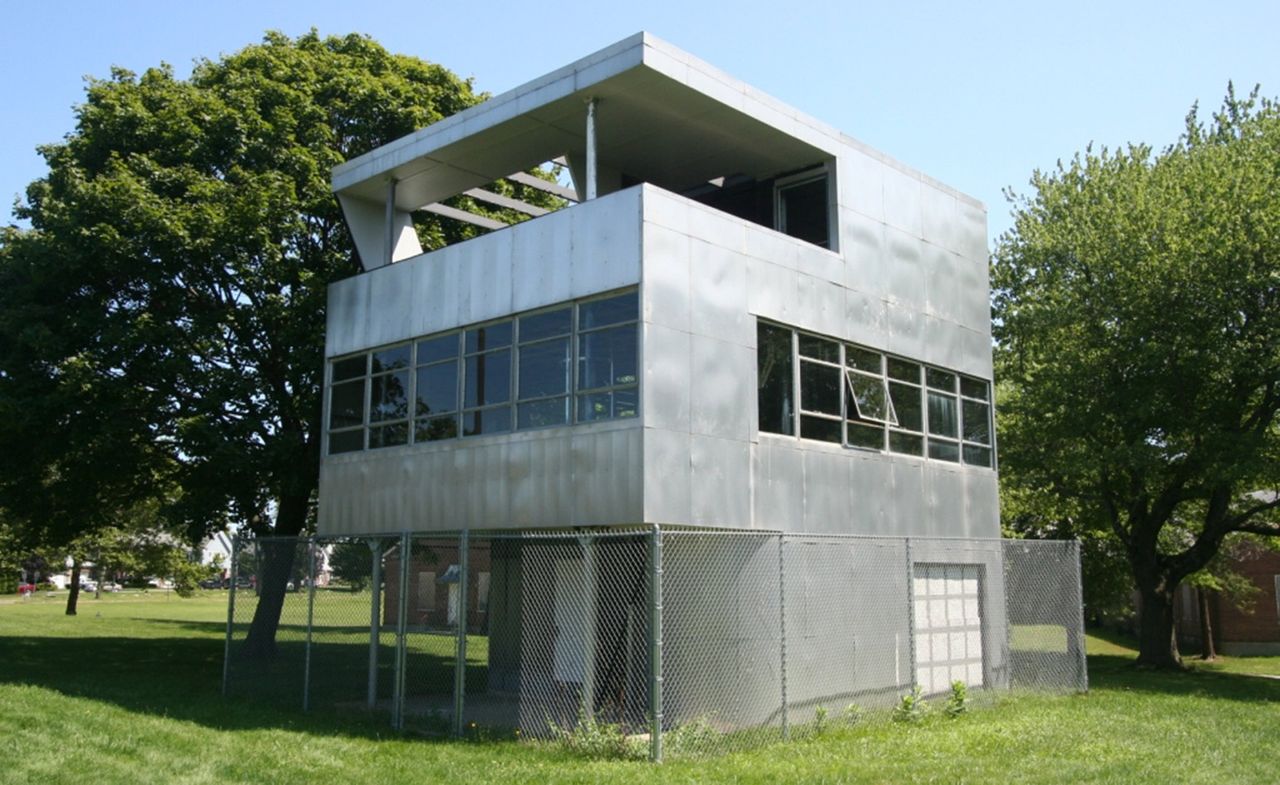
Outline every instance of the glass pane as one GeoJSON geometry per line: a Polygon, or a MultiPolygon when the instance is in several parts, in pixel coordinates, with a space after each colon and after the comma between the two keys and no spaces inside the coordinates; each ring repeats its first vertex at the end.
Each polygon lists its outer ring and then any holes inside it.
{"type": "Polygon", "coordinates": [[[444,413],[457,410],[457,360],[418,367],[416,389],[416,416],[444,413]]]}
{"type": "Polygon", "coordinates": [[[512,328],[512,321],[506,321],[466,331],[465,344],[466,352],[470,353],[509,346],[511,342],[512,328]]]}
{"type": "Polygon", "coordinates": [[[615,419],[632,418],[638,415],[639,404],[638,389],[630,389],[618,390],[613,393],[613,408],[615,419]]]}
{"type": "Polygon", "coordinates": [[[868,420],[876,420],[896,424],[896,419],[889,404],[886,387],[883,377],[871,377],[851,370],[846,372],[854,405],[853,411],[847,411],[847,416],[853,420],[855,416],[868,420]]]}
{"type": "Polygon", "coordinates": [[[991,450],[987,447],[979,447],[971,445],[965,445],[963,449],[964,462],[967,464],[991,467],[991,450]]]}
{"type": "Polygon", "coordinates": [[[955,374],[932,368],[926,368],[925,376],[927,385],[932,388],[943,390],[949,392],[954,392],[955,388],[956,376],[955,374]]]}
{"type": "Polygon", "coordinates": [[[451,334],[417,342],[417,363],[420,365],[456,357],[458,355],[459,339],[458,334],[451,334]]]}
{"type": "Polygon", "coordinates": [[[984,400],[988,400],[989,390],[987,383],[984,381],[961,376],[960,381],[961,393],[968,397],[984,400]]]}
{"type": "Polygon", "coordinates": [[[758,372],[758,415],[760,431],[790,435],[794,434],[793,413],[793,364],[791,330],[760,322],[758,326],[757,354],[758,372]]]}
{"type": "Polygon", "coordinates": [[[789,235],[825,247],[829,244],[828,229],[827,189],[826,176],[784,187],[779,190],[780,204],[779,229],[789,235]]]}
{"type": "Polygon", "coordinates": [[[457,414],[428,418],[420,418],[415,421],[415,433],[414,438],[415,442],[425,442],[455,438],[458,434],[457,414]]]}
{"type": "Polygon", "coordinates": [[[921,381],[920,376],[920,365],[912,362],[892,357],[888,357],[886,362],[888,375],[891,378],[913,383],[918,385],[921,381]]]}
{"type": "Polygon", "coordinates": [[[962,404],[963,431],[963,440],[970,442],[974,442],[985,445],[990,445],[990,428],[989,405],[968,400],[964,400],[962,404]]]}
{"type": "Polygon", "coordinates": [[[569,338],[562,338],[528,345],[521,345],[519,352],[518,400],[569,393],[570,377],[569,352],[569,338]]]}
{"type": "Polygon", "coordinates": [[[579,338],[578,360],[579,366],[578,388],[583,390],[620,385],[636,384],[637,375],[637,328],[635,324],[583,334],[579,338]]]}
{"type": "Polygon", "coordinates": [[[484,434],[508,432],[511,428],[511,414],[510,407],[505,407],[468,412],[464,415],[464,435],[469,436],[484,434]]]}
{"type": "Polygon", "coordinates": [[[876,374],[881,374],[881,355],[875,352],[851,346],[846,346],[846,364],[850,367],[876,374]]]}
{"type": "Polygon", "coordinates": [[[559,335],[567,335],[571,330],[571,307],[558,310],[526,316],[519,319],[519,339],[523,343],[559,335]]]}
{"type": "Polygon", "coordinates": [[[329,428],[341,428],[362,425],[364,421],[363,415],[364,378],[356,381],[333,385],[331,389],[330,416],[329,428]]]}
{"type": "Polygon", "coordinates": [[[847,443],[852,446],[881,450],[884,446],[884,428],[880,426],[850,422],[846,424],[847,443]]]}
{"type": "Polygon", "coordinates": [[[634,389],[581,395],[577,396],[578,422],[587,422],[601,420],[631,418],[638,415],[638,392],[634,389]]]}
{"type": "Polygon", "coordinates": [[[353,357],[333,362],[332,382],[337,382],[362,376],[366,373],[367,356],[363,354],[357,357],[353,357]]]}
{"type": "Polygon", "coordinates": [[[408,417],[408,394],[409,373],[407,370],[370,377],[370,423],[388,420],[403,419],[408,417]]]}
{"type": "Polygon", "coordinates": [[[958,438],[958,428],[956,408],[956,397],[929,391],[928,396],[928,430],[931,435],[940,435],[954,438],[958,438]]]}
{"type": "Polygon", "coordinates": [[[898,453],[917,455],[923,454],[923,447],[924,441],[922,436],[896,432],[891,430],[889,433],[889,447],[890,451],[898,453]]]}
{"type": "Polygon", "coordinates": [[[838,444],[842,442],[842,432],[841,421],[801,415],[801,438],[826,441],[838,444]]]}
{"type": "Polygon", "coordinates": [[[833,363],[839,363],[839,346],[837,342],[801,333],[798,338],[800,355],[806,357],[833,363]]]}
{"type": "Polygon", "coordinates": [[[469,407],[483,406],[510,401],[511,374],[511,361],[509,348],[495,352],[467,357],[464,398],[464,406],[469,407]]]}
{"type": "Polygon", "coordinates": [[[364,430],[360,429],[329,434],[329,454],[335,454],[362,450],[364,445],[364,430]]]}
{"type": "Polygon", "coordinates": [[[532,428],[556,425],[562,425],[568,422],[569,406],[569,398],[567,396],[519,404],[517,415],[518,428],[532,428]]]}
{"type": "Polygon", "coordinates": [[[632,292],[605,299],[590,301],[579,305],[579,330],[586,330],[608,325],[638,320],[638,293],[632,292]]]}
{"type": "Polygon", "coordinates": [[[923,431],[922,408],[922,390],[918,387],[897,382],[889,381],[889,387],[890,395],[898,421],[898,427],[914,431],[923,431]]]}
{"type": "Polygon", "coordinates": [[[408,367],[410,363],[410,351],[411,347],[408,343],[398,346],[372,352],[372,372],[389,371],[408,367]]]}
{"type": "Polygon", "coordinates": [[[408,426],[406,422],[370,428],[369,433],[369,449],[407,444],[408,439],[408,426]]]}
{"type": "Polygon", "coordinates": [[[930,458],[955,462],[959,462],[959,448],[957,443],[941,441],[934,439],[929,439],[928,454],[930,458]]]}
{"type": "Polygon", "coordinates": [[[837,416],[841,415],[841,370],[837,367],[831,367],[810,362],[802,361],[800,370],[801,380],[801,406],[803,410],[825,413],[837,416]]]}

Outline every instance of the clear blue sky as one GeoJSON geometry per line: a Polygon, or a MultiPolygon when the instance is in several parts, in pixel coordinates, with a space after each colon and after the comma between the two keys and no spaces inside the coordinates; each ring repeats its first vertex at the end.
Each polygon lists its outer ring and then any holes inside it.
{"type": "Polygon", "coordinates": [[[1207,111],[1218,106],[1230,79],[1241,93],[1260,82],[1266,95],[1280,96],[1280,2],[1199,2],[920,2],[717,2],[497,2],[242,2],[176,3],[172,1],[106,2],[9,2],[0,31],[0,220],[9,221],[11,201],[46,170],[34,146],[59,139],[70,130],[85,75],[106,76],[113,64],[139,71],[165,60],[184,76],[195,59],[229,53],[258,40],[268,28],[296,35],[314,26],[323,34],[367,33],[393,51],[419,56],[474,78],[477,89],[499,93],[638,31],[646,30],[942,181],[987,203],[992,238],[1010,225],[1002,188],[1024,189],[1030,173],[1078,151],[1091,141],[1110,146],[1141,140],[1161,147],[1177,138],[1186,110],[1197,99],[1207,111]]]}

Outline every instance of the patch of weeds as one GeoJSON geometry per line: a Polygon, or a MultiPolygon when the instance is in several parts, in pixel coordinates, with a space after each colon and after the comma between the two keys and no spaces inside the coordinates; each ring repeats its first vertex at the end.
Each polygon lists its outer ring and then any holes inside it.
{"type": "Polygon", "coordinates": [[[847,726],[852,726],[861,722],[865,714],[863,708],[855,703],[850,703],[841,711],[841,722],[847,726]]]}
{"type": "Polygon", "coordinates": [[[705,717],[700,717],[692,721],[676,727],[663,733],[663,743],[664,753],[676,757],[695,757],[715,752],[723,746],[724,735],[713,727],[705,717]]]}
{"type": "Polygon", "coordinates": [[[957,718],[967,713],[969,709],[968,704],[968,700],[967,687],[963,681],[957,680],[952,682],[951,687],[951,692],[946,702],[944,709],[945,713],[950,717],[957,718]]]}
{"type": "Polygon", "coordinates": [[[580,709],[577,723],[570,727],[562,727],[552,720],[548,720],[552,744],[573,755],[586,758],[614,760],[639,759],[646,757],[647,751],[645,743],[641,740],[628,737],[619,725],[597,721],[580,709]]]}
{"type": "Polygon", "coordinates": [[[893,721],[898,722],[915,724],[922,721],[929,713],[930,707],[923,695],[921,686],[917,684],[909,693],[903,695],[899,703],[893,710],[893,721]]]}
{"type": "Polygon", "coordinates": [[[819,705],[815,710],[813,725],[813,730],[816,735],[821,735],[827,730],[829,721],[829,710],[824,706],[819,705]]]}

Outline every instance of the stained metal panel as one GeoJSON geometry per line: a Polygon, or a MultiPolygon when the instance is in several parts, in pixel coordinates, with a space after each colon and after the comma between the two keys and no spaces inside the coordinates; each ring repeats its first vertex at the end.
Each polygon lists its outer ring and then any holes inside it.
{"type": "Polygon", "coordinates": [[[355,276],[330,285],[328,292],[326,313],[327,325],[325,340],[325,355],[330,357],[344,354],[366,346],[364,335],[364,314],[368,308],[369,276],[355,276]]]}
{"type": "MultiPolygon", "coordinates": [[[[854,211],[875,222],[883,222],[885,209],[884,186],[885,165],[864,152],[846,147],[837,158],[837,170],[838,200],[841,207],[854,211]]],[[[842,244],[842,248],[847,250],[848,246],[842,244]]]]}
{"type": "Polygon", "coordinates": [[[641,211],[640,202],[643,192],[641,188],[632,188],[634,192],[621,199],[597,200],[585,205],[588,209],[567,210],[570,216],[570,231],[573,239],[572,248],[571,289],[575,298],[634,284],[638,280],[641,254],[641,211]]]}
{"type": "MultiPolygon", "coordinates": [[[[685,383],[689,388],[690,413],[689,428],[694,433],[714,436],[746,442],[750,437],[753,423],[748,420],[748,410],[743,401],[744,395],[751,396],[751,386],[742,383],[755,375],[756,354],[754,349],[718,340],[709,336],[693,335],[691,339],[692,372],[685,383]]],[[[681,380],[674,380],[672,384],[680,384],[681,380]]],[[[650,377],[651,386],[655,380],[650,377]]]]}
{"type": "Polygon", "coordinates": [[[794,324],[802,316],[798,303],[797,272],[759,259],[751,258],[748,267],[748,302],[750,312],[764,318],[778,321],[787,324],[794,324]]]}
{"type": "Polygon", "coordinates": [[[644,321],[687,332],[689,328],[689,236],[655,224],[645,223],[643,230],[644,267],[641,307],[644,321]]]}
{"type": "Polygon", "coordinates": [[[959,257],[942,246],[927,241],[921,243],[922,263],[925,274],[926,312],[939,318],[954,321],[958,320],[958,305],[964,294],[964,290],[960,288],[959,273],[959,257]]]}
{"type": "Polygon", "coordinates": [[[646,323],[642,326],[644,367],[644,378],[641,385],[642,411],[646,426],[685,432],[690,431],[691,361],[691,337],[689,333],[676,330],[657,324],[646,323]]]}
{"type": "Polygon", "coordinates": [[[849,532],[854,509],[851,505],[852,501],[848,476],[850,457],[843,448],[829,445],[816,446],[804,451],[804,488],[805,494],[802,520],[795,530],[818,533],[849,532]]]}
{"type": "Polygon", "coordinates": [[[890,306],[876,295],[861,291],[845,289],[845,320],[844,333],[850,341],[869,347],[886,347],[888,326],[887,311],[890,306]]]}
{"type": "Polygon", "coordinates": [[[662,523],[687,523],[692,521],[692,499],[693,495],[690,433],[673,431],[662,428],[646,427],[643,433],[644,489],[644,521],[662,523]]]}
{"type": "Polygon", "coordinates": [[[842,335],[845,331],[845,290],[841,285],[803,273],[796,273],[797,311],[791,322],[797,326],[827,335],[842,335]]]}
{"type": "Polygon", "coordinates": [[[921,206],[922,238],[951,252],[961,252],[960,234],[958,224],[958,206],[956,196],[952,193],[925,183],[921,188],[921,206]]]}
{"type": "Polygon", "coordinates": [[[886,227],[886,241],[888,252],[885,260],[887,265],[888,298],[900,308],[922,311],[926,303],[925,276],[922,244],[919,239],[899,229],[886,227]]]}
{"type": "Polygon", "coordinates": [[[930,526],[927,516],[926,487],[923,470],[923,460],[902,457],[892,458],[892,492],[886,503],[886,523],[892,532],[906,534],[923,534],[930,533],[930,526]]]}
{"type": "Polygon", "coordinates": [[[695,434],[691,438],[690,456],[692,483],[692,514],[690,524],[708,526],[745,528],[750,525],[751,512],[749,496],[741,491],[751,482],[749,446],[747,442],[709,437],[695,434]]]}
{"type": "Polygon", "coordinates": [[[847,466],[847,482],[850,498],[850,527],[845,531],[860,534],[904,533],[895,531],[888,514],[891,498],[889,491],[893,486],[893,468],[892,459],[866,452],[859,452],[852,457],[847,466]]]}
{"type": "Polygon", "coordinates": [[[790,438],[761,435],[758,444],[753,448],[754,456],[752,463],[754,482],[752,490],[753,514],[753,528],[785,530],[797,530],[803,515],[805,499],[803,452],[798,441],[790,438]]]}
{"type": "Polygon", "coordinates": [[[695,239],[690,241],[690,296],[691,302],[690,327],[693,333],[712,336],[744,346],[754,347],[756,342],[755,323],[748,310],[747,282],[748,257],[714,244],[695,239]]]}
{"type": "Polygon", "coordinates": [[[917,177],[892,167],[883,167],[885,223],[905,232],[916,239],[922,237],[921,202],[922,183],[917,177]]]}

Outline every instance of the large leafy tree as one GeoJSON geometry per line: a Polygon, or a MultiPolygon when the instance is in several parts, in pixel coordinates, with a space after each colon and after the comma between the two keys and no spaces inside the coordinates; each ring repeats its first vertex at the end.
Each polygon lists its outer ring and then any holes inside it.
{"type": "Polygon", "coordinates": [[[1057,498],[1055,508],[1076,527],[1109,530],[1120,543],[1140,595],[1140,663],[1160,667],[1181,666],[1174,632],[1173,597],[1178,583],[1206,567],[1233,532],[1279,535],[1280,433],[1280,108],[1255,92],[1243,100],[1229,90],[1223,106],[1206,124],[1193,107],[1179,141],[1159,153],[1141,144],[1113,152],[1088,150],[1050,172],[1035,172],[1030,195],[1015,201],[1015,227],[998,242],[992,266],[998,375],[1007,392],[1002,403],[1002,482],[1057,498]]]}
{"type": "MultiPolygon", "coordinates": [[[[235,519],[261,535],[297,535],[310,524],[318,478],[324,307],[329,282],[358,272],[357,257],[328,181],[332,166],[476,103],[470,84],[437,65],[389,52],[365,36],[320,38],[314,31],[293,40],[278,33],[227,57],[197,62],[189,79],[178,79],[167,66],[90,81],[73,130],[64,141],[41,148],[50,172],[30,185],[17,213],[30,222],[30,230],[9,229],[0,240],[0,280],[7,294],[0,318],[0,450],[13,474],[0,479],[0,502],[28,523],[71,537],[110,523],[110,513],[174,487],[164,514],[196,537],[235,519]]],[[[289,564],[264,567],[280,580],[265,579],[247,650],[270,654],[289,564]]],[[[463,238],[472,230],[462,225],[422,224],[426,247],[463,238]]],[[[514,194],[537,203],[537,194],[514,194]]]]}

